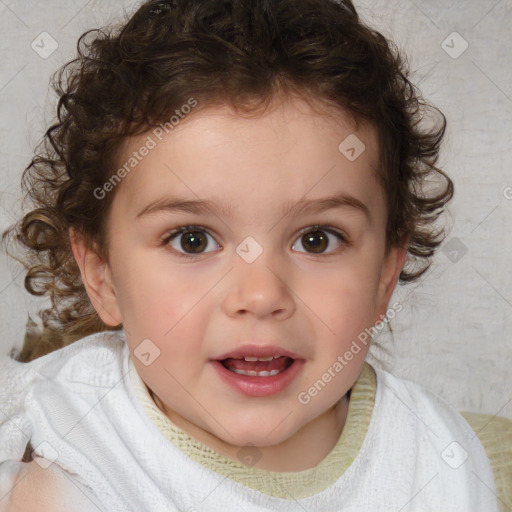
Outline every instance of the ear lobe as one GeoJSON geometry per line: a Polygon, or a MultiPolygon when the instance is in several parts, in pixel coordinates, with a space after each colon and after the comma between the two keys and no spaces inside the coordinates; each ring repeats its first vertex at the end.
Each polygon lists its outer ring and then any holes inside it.
{"type": "Polygon", "coordinates": [[[80,270],[82,281],[85,287],[91,303],[103,322],[107,325],[113,327],[117,326],[122,323],[122,318],[117,298],[113,284],[111,271],[108,263],[97,254],[72,227],[69,231],[72,251],[76,262],[80,270]]]}
{"type": "Polygon", "coordinates": [[[395,288],[404,265],[408,249],[408,243],[404,246],[400,247],[392,247],[389,252],[384,263],[378,288],[375,313],[374,324],[385,316],[390,300],[395,288]]]}

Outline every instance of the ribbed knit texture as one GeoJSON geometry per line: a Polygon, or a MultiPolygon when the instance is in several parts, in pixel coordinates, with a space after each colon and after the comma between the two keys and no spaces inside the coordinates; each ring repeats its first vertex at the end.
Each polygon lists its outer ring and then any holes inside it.
{"type": "Polygon", "coordinates": [[[137,397],[142,403],[147,414],[167,439],[189,456],[209,469],[249,487],[272,496],[287,499],[292,495],[297,499],[313,495],[324,490],[333,484],[346,470],[354,460],[363,442],[370,420],[375,399],[376,379],[373,368],[365,362],[359,377],[351,390],[348,413],[344,428],[336,444],[329,454],[316,467],[297,472],[275,472],[248,466],[224,456],[197,440],[191,437],[176,425],[157,407],[130,358],[130,377],[137,397]]]}
{"type": "MultiPolygon", "coordinates": [[[[12,468],[4,462],[22,460],[28,440],[32,445],[34,458],[50,460],[62,475],[63,488],[57,492],[68,498],[75,492],[77,483],[90,492],[92,503],[103,512],[180,512],[198,510],[205,512],[258,512],[307,510],[311,512],[388,512],[393,509],[408,512],[436,512],[441,509],[456,512],[499,512],[492,468],[484,446],[467,421],[445,401],[412,381],[398,378],[377,367],[363,366],[373,377],[374,400],[364,422],[356,413],[359,389],[365,374],[361,373],[353,388],[344,428],[331,452],[314,468],[295,473],[275,473],[247,466],[236,459],[232,461],[175,429],[171,439],[181,439],[181,448],[174,444],[153,421],[135,390],[129,349],[123,332],[102,332],[82,339],[60,350],[26,364],[0,357],[0,477],[8,487],[12,481],[12,468]],[[333,473],[329,473],[331,458],[338,463],[333,473]],[[280,487],[286,488],[287,495],[281,498],[280,487]],[[278,483],[265,487],[264,479],[278,483]],[[229,467],[229,476],[223,476],[224,469],[229,467]]],[[[143,384],[142,390],[150,398],[148,389],[143,384]]],[[[74,512],[91,512],[89,507],[74,512]]]]}
{"type": "Polygon", "coordinates": [[[461,414],[471,426],[482,443],[489,458],[495,479],[496,491],[500,512],[512,512],[512,420],[503,417],[462,411],[461,414]]]}
{"type": "MultiPolygon", "coordinates": [[[[140,401],[149,417],[167,439],[189,456],[209,469],[249,487],[269,495],[286,499],[291,494],[297,498],[301,498],[313,495],[326,489],[340,477],[351,464],[358,452],[365,437],[373,409],[376,389],[376,381],[374,369],[366,361],[358,379],[351,390],[347,419],[341,435],[330,453],[314,468],[297,472],[273,472],[245,465],[226,457],[190,436],[176,425],[157,407],[150,394],[147,387],[138,374],[130,358],[130,377],[137,397],[140,401]]],[[[496,481],[496,488],[501,512],[512,512],[512,421],[503,417],[467,412],[461,413],[471,426],[483,444],[490,461],[496,481]]]]}

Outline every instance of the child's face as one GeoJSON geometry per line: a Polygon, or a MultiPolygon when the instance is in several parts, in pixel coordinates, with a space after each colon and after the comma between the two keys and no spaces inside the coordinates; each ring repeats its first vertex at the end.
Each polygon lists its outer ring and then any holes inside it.
{"type": "Polygon", "coordinates": [[[128,142],[119,168],[151,138],[157,143],[118,187],[109,220],[110,251],[105,283],[87,289],[102,319],[111,326],[123,323],[131,353],[145,340],[152,359],[157,346],[160,355],[147,366],[132,354],[138,374],[165,405],[167,415],[179,426],[193,425],[232,445],[270,446],[283,442],[324,413],[328,413],[356,381],[369,348],[359,341],[360,351],[328,382],[324,375],[343,356],[360,333],[373,325],[385,313],[406,253],[394,248],[385,259],[386,200],[376,178],[380,163],[375,130],[366,125],[356,131],[346,116],[336,122],[315,112],[298,99],[261,118],[245,119],[219,108],[197,112],[174,128],[162,143],[152,132],[128,142]],[[218,373],[214,360],[246,344],[275,345],[297,354],[304,364],[283,390],[267,396],[250,396],[228,384],[218,373]],[[315,201],[335,195],[352,196],[365,207],[350,206],[285,215],[299,201],[315,201]],[[196,213],[161,208],[142,214],[150,205],[168,203],[172,198],[190,201],[209,200],[220,211],[196,213]],[[337,147],[350,134],[355,134],[367,148],[352,162],[337,147]],[[161,244],[170,231],[185,225],[203,226],[206,230],[161,244]],[[320,379],[325,383],[314,396],[307,391],[320,379]],[[343,232],[349,242],[340,242],[333,230],[343,232]]]}

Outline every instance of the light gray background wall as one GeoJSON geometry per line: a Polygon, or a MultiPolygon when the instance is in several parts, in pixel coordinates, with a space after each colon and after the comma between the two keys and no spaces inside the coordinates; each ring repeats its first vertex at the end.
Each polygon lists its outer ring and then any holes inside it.
{"type": "MultiPolygon", "coordinates": [[[[420,283],[398,287],[392,300],[400,300],[405,307],[392,323],[394,336],[381,335],[378,341],[389,347],[394,356],[378,354],[395,373],[421,383],[460,409],[512,417],[512,274],[510,270],[512,201],[512,0],[467,0],[463,1],[419,0],[356,0],[355,4],[363,18],[394,40],[409,58],[414,80],[421,88],[425,97],[442,109],[450,122],[440,164],[455,182],[456,194],[446,221],[453,228],[429,272],[420,283]]],[[[53,115],[47,103],[54,98],[48,91],[49,75],[74,56],[76,41],[81,32],[118,20],[138,6],[138,1],[76,0],[0,0],[0,174],[0,229],[4,229],[21,214],[20,175],[53,115]]],[[[0,351],[6,353],[14,346],[21,346],[28,313],[34,318],[42,303],[24,291],[21,268],[1,254],[0,281],[0,351]]]]}

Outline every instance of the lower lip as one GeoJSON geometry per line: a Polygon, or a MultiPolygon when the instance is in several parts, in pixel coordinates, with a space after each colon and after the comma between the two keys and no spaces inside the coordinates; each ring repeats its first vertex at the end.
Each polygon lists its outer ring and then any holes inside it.
{"type": "Polygon", "coordinates": [[[249,396],[260,397],[275,395],[286,388],[298,374],[306,361],[295,359],[291,366],[277,375],[265,377],[251,376],[240,375],[225,368],[221,362],[217,360],[211,361],[212,365],[218,373],[221,379],[233,388],[242,393],[249,396]]]}

